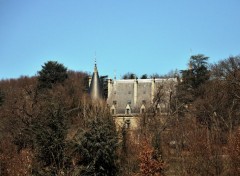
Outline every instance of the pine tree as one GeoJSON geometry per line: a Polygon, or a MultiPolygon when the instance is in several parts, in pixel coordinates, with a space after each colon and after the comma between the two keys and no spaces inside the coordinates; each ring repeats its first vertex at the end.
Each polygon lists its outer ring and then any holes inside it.
{"type": "Polygon", "coordinates": [[[62,64],[59,63],[55,61],[49,61],[42,66],[42,70],[38,72],[39,75],[38,80],[39,84],[39,88],[52,88],[54,84],[59,83],[65,82],[63,81],[68,78],[67,72],[67,68],[62,64]]]}
{"type": "MultiPolygon", "coordinates": [[[[208,62],[208,57],[207,57],[202,54],[197,54],[199,55],[194,55],[190,57],[189,65],[189,69],[185,70],[181,70],[182,80],[179,84],[178,83],[176,97],[180,104],[182,104],[182,103],[186,105],[193,102],[201,93],[201,86],[208,80],[209,80],[210,75],[210,71],[208,69],[208,65],[207,60],[208,62]]],[[[181,110],[183,113],[184,109],[183,111],[184,107],[181,110]]]]}
{"type": "Polygon", "coordinates": [[[209,79],[209,74],[208,65],[207,60],[208,62],[208,57],[207,57],[202,54],[197,54],[199,55],[194,55],[190,57],[189,68],[188,70],[182,70],[182,75],[183,83],[194,89],[198,88],[201,85],[207,80],[209,79]]]}
{"type": "Polygon", "coordinates": [[[116,161],[117,157],[116,155],[117,141],[117,137],[114,124],[110,116],[107,118],[97,118],[91,121],[88,130],[79,132],[76,136],[75,141],[75,154],[79,156],[78,164],[79,168],[78,174],[85,176],[90,175],[97,175],[101,176],[106,175],[111,176],[116,175],[117,171],[117,166],[116,161]]]}

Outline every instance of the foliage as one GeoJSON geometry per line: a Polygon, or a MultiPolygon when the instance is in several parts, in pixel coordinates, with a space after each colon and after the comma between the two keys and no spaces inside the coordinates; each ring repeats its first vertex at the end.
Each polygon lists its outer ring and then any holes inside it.
{"type": "Polygon", "coordinates": [[[126,125],[123,125],[121,129],[121,132],[119,142],[118,154],[120,167],[119,168],[119,175],[133,175],[139,171],[139,154],[140,148],[139,144],[135,138],[132,136],[137,136],[138,132],[135,132],[135,133],[127,128],[126,129],[126,125]]]}
{"type": "Polygon", "coordinates": [[[177,69],[176,70],[172,70],[170,71],[166,74],[161,74],[161,75],[157,73],[152,74],[148,77],[153,78],[164,78],[162,79],[170,78],[174,78],[178,76],[179,72],[177,69]]]}
{"type": "Polygon", "coordinates": [[[153,148],[149,145],[147,141],[144,141],[142,145],[142,149],[141,150],[139,160],[140,158],[140,174],[137,175],[142,176],[159,176],[163,175],[163,170],[165,167],[165,165],[163,161],[156,156],[153,148]]]}
{"type": "Polygon", "coordinates": [[[239,88],[240,82],[240,56],[232,56],[224,60],[219,61],[219,63],[212,65],[212,79],[217,79],[226,82],[227,86],[227,88],[230,92],[234,99],[240,99],[240,86],[239,88]]]}
{"type": "MultiPolygon", "coordinates": [[[[70,148],[68,144],[67,135],[71,136],[71,134],[76,128],[83,127],[85,123],[83,116],[83,106],[87,105],[88,100],[86,96],[85,105],[83,99],[86,83],[86,73],[70,72],[65,85],[59,84],[56,85],[47,91],[40,91],[37,87],[37,78],[22,77],[18,79],[7,80],[0,81],[1,88],[6,94],[6,98],[5,105],[0,112],[0,138],[6,142],[5,138],[10,138],[11,139],[8,144],[8,147],[1,147],[0,156],[6,159],[1,161],[2,173],[8,170],[12,172],[21,174],[23,170],[26,171],[25,166],[23,161],[20,161],[22,157],[25,157],[26,151],[31,151],[26,157],[32,157],[29,164],[27,162],[27,175],[43,175],[70,174],[73,166],[69,159],[70,154],[69,152],[70,148]],[[68,129],[68,123],[72,123],[70,131],[68,129]]],[[[86,116],[91,113],[91,109],[86,110],[86,116]]]]}
{"type": "Polygon", "coordinates": [[[43,171],[50,170],[51,170],[52,173],[57,174],[61,172],[63,172],[63,168],[66,168],[65,163],[66,165],[66,159],[67,159],[64,152],[67,146],[67,144],[65,140],[66,138],[66,126],[64,110],[61,107],[52,105],[48,107],[46,111],[40,119],[36,119],[36,120],[33,124],[33,130],[35,131],[34,138],[34,146],[37,152],[37,159],[39,162],[40,168],[37,169],[43,168],[42,169],[43,171]]]}
{"type": "Polygon", "coordinates": [[[212,79],[204,84],[202,87],[202,91],[201,96],[193,103],[194,107],[197,107],[195,112],[196,116],[201,123],[206,125],[210,128],[219,128],[220,131],[226,131],[231,134],[235,127],[237,127],[240,123],[238,116],[240,107],[239,100],[240,91],[239,87],[240,81],[240,63],[239,65],[240,57],[231,57],[227,59],[222,61],[217,64],[213,64],[211,71],[212,79]]]}
{"type": "MultiPolygon", "coordinates": [[[[201,55],[191,56],[189,70],[182,71],[182,81],[178,85],[176,91],[174,83],[166,88],[160,86],[156,91],[156,95],[151,106],[146,106],[146,110],[139,119],[140,128],[136,130],[122,128],[118,135],[116,133],[115,124],[103,102],[93,104],[86,93],[86,88],[88,84],[88,74],[69,71],[68,76],[64,81],[49,82],[50,88],[45,91],[38,89],[40,84],[39,77],[22,77],[18,79],[0,80],[0,98],[4,104],[1,108],[0,115],[0,155],[1,175],[133,175],[137,173],[143,175],[239,175],[239,143],[240,85],[240,56],[232,56],[209,67],[207,63],[207,57],[201,55]],[[163,114],[157,112],[158,104],[166,104],[167,112],[163,114]],[[143,142],[147,136],[150,142],[143,142]],[[171,102],[170,106],[166,103],[171,102]]],[[[132,78],[136,78],[133,73],[132,78]]]]}
{"type": "Polygon", "coordinates": [[[12,145],[11,140],[10,138],[3,138],[5,139],[1,141],[0,146],[0,174],[3,175],[8,175],[12,176],[17,175],[22,176],[27,175],[31,175],[31,170],[33,157],[33,153],[31,149],[28,148],[28,149],[21,150],[20,152],[17,151],[16,146],[12,145]]]}
{"type": "Polygon", "coordinates": [[[232,98],[231,91],[229,91],[228,87],[227,89],[228,85],[227,83],[220,80],[211,80],[203,86],[203,92],[204,92],[201,97],[200,97],[193,103],[193,107],[197,107],[195,111],[194,112],[198,121],[202,124],[206,125],[210,128],[217,128],[221,129],[218,131],[226,131],[231,132],[239,123],[240,122],[238,117],[240,105],[237,101],[236,99],[232,98]]]}
{"type": "Polygon", "coordinates": [[[67,69],[64,65],[59,63],[55,61],[49,61],[42,66],[42,70],[38,72],[39,75],[38,80],[39,84],[39,88],[52,88],[54,84],[58,83],[62,83],[68,78],[67,69]]]}
{"type": "Polygon", "coordinates": [[[189,69],[187,70],[183,70],[181,71],[182,75],[183,83],[187,85],[191,88],[195,89],[199,87],[202,84],[209,79],[209,73],[207,59],[209,58],[201,54],[197,54],[199,55],[194,55],[190,57],[189,65],[189,69]]]}
{"type": "Polygon", "coordinates": [[[110,118],[112,117],[102,118],[98,117],[90,122],[89,128],[88,130],[79,132],[75,137],[75,154],[79,156],[78,165],[81,169],[80,168],[79,174],[84,175],[116,175],[117,171],[117,162],[116,164],[117,156],[116,157],[117,138],[116,133],[113,121],[110,118]]]}
{"type": "Polygon", "coordinates": [[[141,79],[147,79],[148,77],[148,75],[147,74],[143,74],[140,78],[141,79]]]}
{"type": "Polygon", "coordinates": [[[205,56],[201,54],[197,54],[199,55],[194,55],[190,57],[189,65],[189,69],[185,70],[181,70],[181,80],[178,85],[177,88],[176,94],[174,98],[178,103],[184,105],[178,110],[178,114],[182,116],[188,111],[187,109],[190,104],[196,100],[199,96],[203,94],[202,90],[202,86],[206,83],[210,76],[210,72],[208,69],[208,62],[207,64],[208,57],[205,56]]]}
{"type": "Polygon", "coordinates": [[[122,76],[122,79],[133,79],[137,78],[136,74],[129,72],[125,74],[122,76]]]}

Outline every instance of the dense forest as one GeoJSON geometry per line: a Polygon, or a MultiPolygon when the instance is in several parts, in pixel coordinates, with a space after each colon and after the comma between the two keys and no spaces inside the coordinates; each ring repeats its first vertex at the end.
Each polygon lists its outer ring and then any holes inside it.
{"type": "MultiPolygon", "coordinates": [[[[63,65],[54,61],[49,61],[43,65],[37,76],[33,77],[22,77],[18,79],[0,80],[0,175],[18,176],[32,175],[36,176],[69,175],[81,175],[85,176],[96,175],[123,175],[140,176],[183,175],[240,175],[240,56],[232,56],[213,64],[208,64],[208,57],[200,54],[191,56],[188,64],[189,68],[173,74],[178,78],[178,85],[173,88],[168,109],[164,114],[156,113],[156,105],[161,102],[165,92],[159,87],[153,103],[139,118],[139,128],[135,130],[128,129],[124,126],[117,128],[105,101],[91,101],[88,94],[88,73],[70,71],[63,65]]],[[[127,73],[125,79],[129,76],[135,78],[132,73],[127,73]]],[[[140,78],[148,78],[145,74],[140,78]]]]}

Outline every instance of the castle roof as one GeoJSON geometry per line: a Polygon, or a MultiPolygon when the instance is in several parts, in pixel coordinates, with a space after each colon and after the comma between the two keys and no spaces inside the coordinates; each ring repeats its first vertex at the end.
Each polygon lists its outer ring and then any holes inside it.
{"type": "Polygon", "coordinates": [[[164,95],[166,96],[162,97],[162,101],[167,102],[169,98],[170,90],[174,90],[174,88],[177,82],[177,78],[170,78],[166,79],[162,78],[156,78],[151,79],[138,79],[116,80],[110,80],[108,89],[109,93],[108,96],[108,100],[107,100],[110,107],[114,107],[116,110],[116,114],[122,114],[126,113],[127,105],[129,105],[131,109],[131,113],[139,113],[140,110],[143,105],[146,106],[150,106],[153,102],[153,100],[156,94],[160,88],[164,90],[165,94],[164,95]],[[160,87],[163,86],[162,88],[160,87]]]}
{"type": "Polygon", "coordinates": [[[95,100],[97,99],[101,99],[102,97],[102,92],[101,85],[98,72],[97,66],[95,63],[94,70],[93,75],[92,75],[90,87],[89,91],[91,98],[95,100]]]}

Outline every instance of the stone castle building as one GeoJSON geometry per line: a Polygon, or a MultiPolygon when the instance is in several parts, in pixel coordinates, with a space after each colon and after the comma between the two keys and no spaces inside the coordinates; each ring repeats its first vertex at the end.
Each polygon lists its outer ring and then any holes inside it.
{"type": "MultiPolygon", "coordinates": [[[[125,125],[131,128],[136,128],[138,123],[138,117],[142,114],[146,112],[149,107],[154,106],[156,110],[156,113],[163,114],[168,113],[169,105],[170,100],[172,95],[175,91],[175,87],[177,84],[177,78],[161,78],[141,79],[136,79],[124,79],[120,80],[112,79],[108,79],[107,90],[107,104],[109,105],[110,111],[112,115],[115,119],[118,125],[125,125]]],[[[102,91],[101,87],[97,67],[95,63],[94,72],[92,76],[89,81],[90,85],[90,96],[94,99],[102,98],[102,91]]]]}

